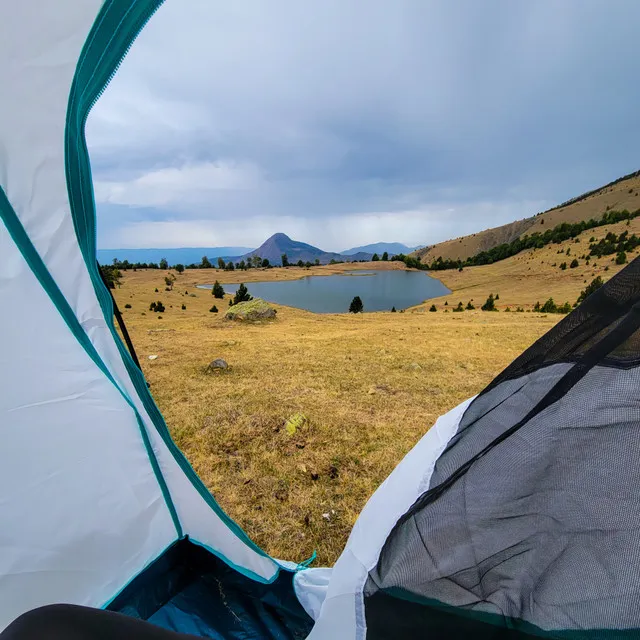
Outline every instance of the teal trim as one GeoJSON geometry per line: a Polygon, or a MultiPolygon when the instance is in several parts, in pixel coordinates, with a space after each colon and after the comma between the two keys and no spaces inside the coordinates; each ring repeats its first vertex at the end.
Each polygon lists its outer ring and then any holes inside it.
{"type": "Polygon", "coordinates": [[[277,566],[277,562],[252,541],[239,525],[224,512],[173,441],[162,416],[150,393],[143,374],[133,361],[113,324],[113,306],[111,298],[99,274],[96,257],[96,236],[95,205],[89,157],[84,132],[88,115],[119,67],[139,33],[164,0],[106,0],[91,30],[80,56],[70,93],[65,134],[65,167],[69,200],[77,239],[107,325],[110,330],[139,397],[158,432],[176,461],[204,500],[233,533],[257,554],[270,558],[277,566]]]}
{"type": "Polygon", "coordinates": [[[246,568],[236,564],[219,551],[214,549],[208,545],[197,540],[189,536],[189,541],[194,544],[203,548],[220,559],[232,568],[248,578],[264,584],[272,584],[278,577],[280,572],[284,567],[277,565],[274,575],[267,579],[246,568]]]}
{"type": "Polygon", "coordinates": [[[14,242],[31,270],[38,280],[72,333],[98,368],[114,386],[134,412],[147,454],[166,503],[171,515],[178,537],[182,537],[182,529],[167,486],[150,443],[149,438],[140,415],[130,398],[119,386],[111,374],[78,320],[74,312],[52,277],[19,220],[8,199],[3,189],[0,186],[0,216],[14,242]]]}

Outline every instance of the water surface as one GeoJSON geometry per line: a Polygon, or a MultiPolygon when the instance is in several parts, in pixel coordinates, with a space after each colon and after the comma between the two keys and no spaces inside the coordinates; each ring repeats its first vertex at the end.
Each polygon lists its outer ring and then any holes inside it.
{"type": "MultiPolygon", "coordinates": [[[[418,304],[428,299],[448,294],[450,290],[439,281],[422,272],[398,270],[376,270],[360,271],[346,271],[344,275],[316,276],[308,276],[298,280],[255,282],[246,284],[251,295],[278,304],[295,307],[318,313],[347,313],[353,296],[360,296],[363,302],[365,312],[389,310],[394,307],[399,310],[418,304]]],[[[235,293],[239,284],[223,284],[226,293],[235,293]]],[[[201,288],[211,289],[213,285],[201,285],[201,288]]]]}

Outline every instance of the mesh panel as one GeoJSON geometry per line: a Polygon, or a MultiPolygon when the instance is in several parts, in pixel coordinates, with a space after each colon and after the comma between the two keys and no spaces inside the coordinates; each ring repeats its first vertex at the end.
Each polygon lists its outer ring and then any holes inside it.
{"type": "MultiPolygon", "coordinates": [[[[436,464],[429,489],[398,522],[384,546],[377,565],[370,573],[364,593],[369,638],[385,637],[385,610],[392,616],[394,600],[414,612],[403,619],[404,636],[420,636],[435,615],[442,619],[441,605],[482,617],[482,622],[523,631],[574,631],[581,637],[611,637],[611,629],[640,629],[640,439],[640,311],[634,307],[640,299],[640,260],[636,260],[509,366],[466,410],[455,436],[436,464]]],[[[445,624],[442,637],[451,637],[452,627],[445,624]]]]}

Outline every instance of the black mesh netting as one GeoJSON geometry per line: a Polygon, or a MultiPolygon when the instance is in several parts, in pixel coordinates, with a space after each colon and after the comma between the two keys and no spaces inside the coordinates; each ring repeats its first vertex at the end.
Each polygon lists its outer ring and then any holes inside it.
{"type": "Polygon", "coordinates": [[[632,637],[640,627],[640,312],[640,259],[634,261],[517,359],[469,405],[452,440],[436,463],[429,488],[397,523],[383,547],[377,566],[370,572],[365,589],[365,611],[368,637],[442,637],[505,638],[544,635],[555,637],[632,637]]]}

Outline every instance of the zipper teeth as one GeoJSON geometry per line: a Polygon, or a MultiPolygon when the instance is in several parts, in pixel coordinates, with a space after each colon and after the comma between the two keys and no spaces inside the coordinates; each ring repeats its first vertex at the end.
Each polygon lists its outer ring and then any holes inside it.
{"type": "Polygon", "coordinates": [[[136,29],[134,34],[126,48],[121,55],[118,61],[112,70],[109,76],[92,100],[82,119],[82,128],[83,132],[88,117],[93,108],[115,76],[134,43],[146,25],[164,2],[166,0],[159,0],[153,7],[151,11],[144,15],[136,29]]]}
{"type": "MultiPolygon", "coordinates": [[[[163,4],[165,0],[160,0],[153,4],[153,8],[143,16],[136,28],[134,33],[125,49],[100,89],[92,99],[88,107],[83,115],[80,130],[83,136],[86,140],[86,131],[85,133],[87,119],[95,105],[102,96],[118,71],[133,45],[144,28],[152,17],[163,4]]],[[[97,224],[93,224],[93,246],[97,248],[97,224]]]]}

